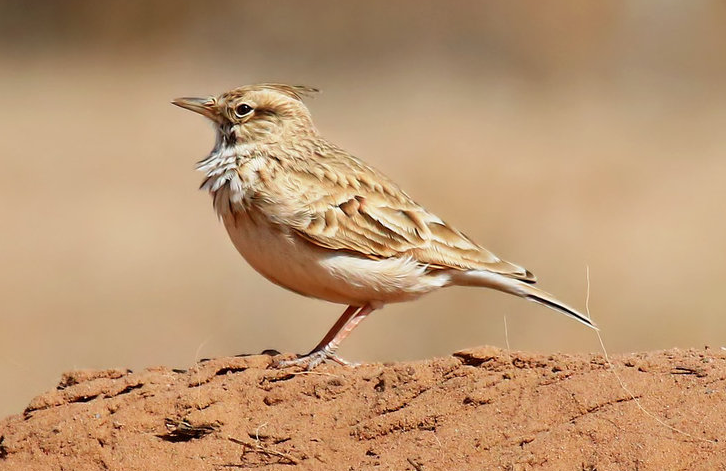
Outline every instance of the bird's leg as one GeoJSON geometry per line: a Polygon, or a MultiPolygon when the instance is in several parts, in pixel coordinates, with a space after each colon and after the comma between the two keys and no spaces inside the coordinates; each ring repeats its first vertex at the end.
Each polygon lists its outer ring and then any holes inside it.
{"type": "Polygon", "coordinates": [[[375,310],[370,304],[366,304],[362,308],[357,306],[349,306],[325,336],[313,350],[309,353],[296,359],[283,361],[277,363],[278,367],[305,365],[309,371],[327,359],[332,360],[342,365],[353,366],[355,365],[339,357],[335,354],[341,343],[366,316],[375,310]]]}

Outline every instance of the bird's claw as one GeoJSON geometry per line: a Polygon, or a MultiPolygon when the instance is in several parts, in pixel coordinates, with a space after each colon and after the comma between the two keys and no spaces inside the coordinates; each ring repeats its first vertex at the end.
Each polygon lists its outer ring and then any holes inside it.
{"type": "Polygon", "coordinates": [[[278,368],[284,368],[294,366],[303,366],[308,371],[312,370],[326,360],[330,360],[344,366],[353,367],[358,366],[358,363],[350,362],[338,356],[332,351],[325,349],[320,349],[294,359],[277,361],[274,366],[278,368]]]}

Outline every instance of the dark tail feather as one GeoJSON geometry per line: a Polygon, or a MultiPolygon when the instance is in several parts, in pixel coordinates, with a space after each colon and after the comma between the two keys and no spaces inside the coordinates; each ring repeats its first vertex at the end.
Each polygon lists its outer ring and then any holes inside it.
{"type": "Polygon", "coordinates": [[[558,301],[548,293],[538,290],[541,293],[547,296],[547,298],[539,294],[531,294],[524,297],[527,299],[536,302],[568,316],[596,330],[599,330],[597,326],[586,316],[578,311],[558,301]]]}
{"type": "Polygon", "coordinates": [[[452,280],[453,284],[464,286],[478,286],[491,288],[518,296],[543,305],[568,316],[595,330],[599,330],[595,324],[585,315],[573,308],[563,303],[550,294],[537,288],[531,284],[496,273],[482,270],[472,270],[464,272],[456,272],[452,274],[452,280]]]}

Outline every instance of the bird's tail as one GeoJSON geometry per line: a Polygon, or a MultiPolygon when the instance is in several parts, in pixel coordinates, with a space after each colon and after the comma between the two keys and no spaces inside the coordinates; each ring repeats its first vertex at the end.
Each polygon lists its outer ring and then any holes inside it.
{"type": "Polygon", "coordinates": [[[599,330],[595,324],[585,315],[573,308],[563,303],[547,292],[543,291],[529,283],[501,274],[483,270],[471,270],[467,271],[461,271],[452,273],[452,283],[456,285],[465,286],[470,286],[487,287],[518,296],[543,305],[568,316],[596,330],[599,330]]]}

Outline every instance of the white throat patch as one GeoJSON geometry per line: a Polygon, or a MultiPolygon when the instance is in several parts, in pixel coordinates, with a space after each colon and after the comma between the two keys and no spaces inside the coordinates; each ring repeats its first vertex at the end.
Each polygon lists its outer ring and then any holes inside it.
{"type": "Polygon", "coordinates": [[[213,206],[221,219],[232,210],[235,206],[242,205],[256,179],[256,175],[241,175],[239,170],[246,163],[262,158],[254,145],[248,144],[239,144],[234,146],[218,146],[214,148],[208,157],[198,163],[196,168],[205,174],[205,179],[200,188],[209,192],[213,199],[213,206]]]}

